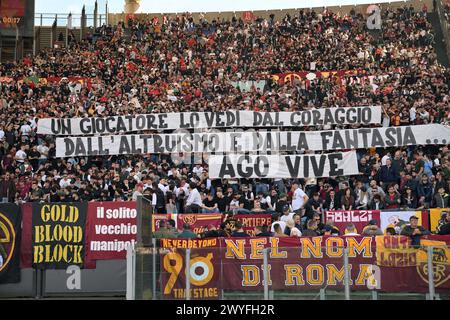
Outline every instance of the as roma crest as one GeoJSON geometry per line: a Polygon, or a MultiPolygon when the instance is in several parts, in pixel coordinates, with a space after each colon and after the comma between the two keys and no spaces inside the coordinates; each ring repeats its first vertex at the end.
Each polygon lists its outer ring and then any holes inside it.
{"type": "Polygon", "coordinates": [[[15,248],[16,242],[16,234],[13,223],[9,219],[6,215],[0,213],[0,272],[7,268],[13,256],[15,248]]]}
{"type": "Polygon", "coordinates": [[[433,273],[434,283],[435,287],[439,287],[445,283],[450,279],[450,249],[447,247],[445,242],[436,241],[428,240],[421,240],[421,246],[418,251],[417,256],[417,260],[418,264],[416,268],[418,273],[423,280],[427,283],[429,283],[428,277],[429,273],[428,267],[427,248],[429,246],[433,246],[433,255],[432,259],[433,273]]]}
{"type": "Polygon", "coordinates": [[[191,225],[195,224],[195,223],[197,220],[197,216],[193,214],[184,214],[182,218],[183,222],[188,224],[191,225]]]}

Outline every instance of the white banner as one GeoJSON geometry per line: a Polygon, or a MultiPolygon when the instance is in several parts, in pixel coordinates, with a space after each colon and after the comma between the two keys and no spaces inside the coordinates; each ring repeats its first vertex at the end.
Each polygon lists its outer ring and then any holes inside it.
{"type": "Polygon", "coordinates": [[[358,174],[358,165],[356,151],[340,153],[301,155],[240,155],[236,154],[224,155],[211,155],[208,160],[209,170],[209,176],[211,179],[220,178],[311,178],[343,176],[358,174]]]}
{"type": "Polygon", "coordinates": [[[385,233],[387,227],[393,227],[397,233],[400,233],[402,228],[406,225],[410,224],[409,218],[414,215],[419,218],[419,225],[422,225],[422,219],[421,211],[382,211],[380,214],[380,222],[381,230],[385,233]]]}
{"type": "Polygon", "coordinates": [[[248,127],[298,127],[324,125],[362,124],[367,125],[381,123],[381,106],[367,106],[365,107],[346,107],[319,109],[291,112],[265,112],[243,111],[208,112],[165,113],[157,114],[147,114],[120,116],[114,116],[103,118],[94,117],[82,118],[45,118],[38,121],[38,134],[64,135],[89,135],[112,134],[153,130],[163,130],[213,128],[248,127]]]}
{"type": "Polygon", "coordinates": [[[56,157],[62,157],[158,153],[171,153],[200,152],[204,153],[281,152],[292,152],[306,150],[316,151],[329,150],[344,150],[375,147],[393,147],[415,145],[446,144],[450,143],[450,127],[438,124],[430,124],[428,125],[352,129],[321,131],[251,131],[206,133],[128,135],[119,135],[88,137],[69,137],[56,139],[56,157]]]}

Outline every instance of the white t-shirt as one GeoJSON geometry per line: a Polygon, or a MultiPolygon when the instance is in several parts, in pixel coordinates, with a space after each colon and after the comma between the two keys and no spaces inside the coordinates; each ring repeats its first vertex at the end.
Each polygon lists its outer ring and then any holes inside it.
{"type": "Polygon", "coordinates": [[[27,155],[23,150],[19,149],[14,156],[18,158],[17,162],[22,163],[24,162],[24,159],[26,159],[27,155]]]}
{"type": "Polygon", "coordinates": [[[389,160],[390,156],[386,155],[384,155],[381,160],[382,165],[386,165],[386,162],[388,158],[389,160]]]}
{"type": "Polygon", "coordinates": [[[65,188],[69,186],[70,186],[71,179],[67,178],[68,179],[64,179],[64,178],[60,180],[59,184],[61,188],[65,188]]]}
{"type": "Polygon", "coordinates": [[[293,195],[292,203],[292,207],[294,211],[299,209],[303,206],[304,202],[304,198],[302,197],[307,196],[301,188],[297,188],[299,189],[296,189],[293,195]]]}
{"type": "Polygon", "coordinates": [[[21,126],[20,128],[21,134],[25,136],[30,134],[29,133],[33,130],[32,129],[29,124],[25,124],[21,126]]]}
{"type": "Polygon", "coordinates": [[[283,234],[286,226],[286,222],[282,221],[277,221],[273,223],[271,227],[271,232],[275,232],[274,227],[275,224],[279,224],[281,228],[281,232],[282,230],[283,234]]]}
{"type": "Polygon", "coordinates": [[[191,192],[190,192],[188,197],[186,201],[186,206],[188,206],[192,204],[196,204],[201,207],[202,203],[201,197],[199,192],[196,188],[191,192]]]}
{"type": "Polygon", "coordinates": [[[295,236],[296,237],[301,237],[302,235],[301,231],[298,228],[294,227],[291,230],[290,235],[291,237],[295,236]]]}
{"type": "Polygon", "coordinates": [[[37,151],[40,152],[41,156],[40,154],[40,159],[47,159],[47,157],[49,149],[47,146],[43,145],[38,145],[37,147],[37,151]]]}
{"type": "Polygon", "coordinates": [[[286,222],[289,220],[293,220],[293,217],[295,213],[294,212],[290,212],[288,215],[284,215],[284,213],[280,218],[281,221],[286,222]]]}

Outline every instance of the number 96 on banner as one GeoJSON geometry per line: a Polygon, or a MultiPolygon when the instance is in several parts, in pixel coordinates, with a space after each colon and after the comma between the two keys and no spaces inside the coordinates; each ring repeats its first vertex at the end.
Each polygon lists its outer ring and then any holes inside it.
{"type": "MultiPolygon", "coordinates": [[[[218,283],[216,271],[219,270],[214,264],[213,253],[209,252],[204,254],[199,254],[191,253],[188,269],[188,273],[190,282],[189,297],[192,299],[219,299],[219,294],[218,283]]],[[[163,275],[164,297],[172,299],[186,299],[186,263],[185,252],[169,252],[164,257],[162,262],[164,271],[163,275]]]]}

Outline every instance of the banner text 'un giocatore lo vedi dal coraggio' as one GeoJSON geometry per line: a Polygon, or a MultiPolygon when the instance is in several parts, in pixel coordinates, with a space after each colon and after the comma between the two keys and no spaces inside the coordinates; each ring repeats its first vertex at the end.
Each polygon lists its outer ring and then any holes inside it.
{"type": "Polygon", "coordinates": [[[207,128],[224,128],[279,127],[301,127],[325,125],[377,124],[381,123],[381,106],[366,106],[345,108],[341,107],[290,112],[227,111],[221,112],[198,112],[146,114],[104,117],[68,118],[45,118],[38,121],[38,134],[64,135],[68,136],[79,135],[92,135],[126,133],[154,130],[196,129],[207,128]]]}

